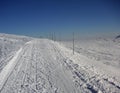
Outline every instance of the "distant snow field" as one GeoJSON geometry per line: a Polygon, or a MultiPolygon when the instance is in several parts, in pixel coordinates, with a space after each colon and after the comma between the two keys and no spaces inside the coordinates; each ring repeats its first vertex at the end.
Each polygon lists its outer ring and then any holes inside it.
{"type": "Polygon", "coordinates": [[[11,35],[5,34],[0,34],[0,93],[120,93],[120,40],[119,36],[116,37],[112,39],[112,38],[103,39],[103,38],[96,39],[82,40],[75,40],[75,53],[73,56],[72,49],[72,41],[64,41],[60,42],[54,41],[47,39],[39,39],[22,36],[11,35]]]}

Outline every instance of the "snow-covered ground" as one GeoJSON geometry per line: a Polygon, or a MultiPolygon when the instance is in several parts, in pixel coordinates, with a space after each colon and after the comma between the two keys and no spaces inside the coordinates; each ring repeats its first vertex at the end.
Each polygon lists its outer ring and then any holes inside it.
{"type": "Polygon", "coordinates": [[[1,71],[10,59],[14,56],[15,52],[19,50],[19,48],[25,44],[27,42],[32,39],[32,38],[24,36],[11,35],[7,34],[1,34],[0,32],[0,73],[1,71]]]}
{"type": "MultiPolygon", "coordinates": [[[[115,81],[119,87],[118,88],[120,89],[120,43],[120,38],[104,38],[106,39],[102,38],[90,38],[92,39],[88,38],[90,39],[75,40],[75,52],[77,53],[73,59],[75,60],[76,58],[76,60],[80,59],[80,60],[85,59],[84,61],[80,61],[76,64],[78,64],[82,65],[86,67],[90,70],[91,69],[96,73],[98,73],[106,77],[107,75],[108,79],[109,82],[109,80],[111,81],[115,81]],[[83,58],[81,59],[81,57],[78,57],[77,54],[82,56],[83,58]]],[[[62,44],[66,47],[72,50],[73,48],[73,42],[71,41],[63,41],[62,44]]],[[[116,93],[119,93],[120,91],[119,89],[119,92],[116,93]]],[[[76,62],[78,61],[74,61],[76,62]]]]}
{"type": "MultiPolygon", "coordinates": [[[[110,38],[109,39],[105,39],[97,38],[99,39],[94,39],[80,40],[76,40],[75,43],[75,51],[80,54],[85,56],[91,59],[99,61],[107,65],[113,66],[117,68],[120,68],[120,42],[119,44],[120,39],[119,41],[116,40],[115,42],[114,39],[110,38]]],[[[71,49],[73,48],[72,41],[67,41],[62,43],[67,47],[71,49]]]]}
{"type": "Polygon", "coordinates": [[[7,63],[0,73],[0,93],[119,93],[120,91],[120,73],[119,56],[120,50],[119,42],[115,41],[115,42],[108,40],[103,40],[98,39],[98,40],[85,41],[81,41],[75,42],[75,51],[76,51],[74,55],[72,54],[71,43],[72,42],[63,42],[63,44],[46,39],[31,39],[33,40],[27,42],[20,46],[18,50],[13,56],[7,63]],[[111,58],[110,60],[108,59],[111,58]]]}

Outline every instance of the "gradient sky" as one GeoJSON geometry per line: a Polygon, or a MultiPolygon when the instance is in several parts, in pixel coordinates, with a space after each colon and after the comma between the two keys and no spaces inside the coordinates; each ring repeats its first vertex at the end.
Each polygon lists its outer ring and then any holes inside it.
{"type": "Polygon", "coordinates": [[[65,37],[69,36],[73,32],[82,36],[101,34],[120,33],[120,0],[0,0],[0,33],[5,33],[16,34],[32,36],[38,37],[41,36],[47,36],[50,34],[55,32],[58,36],[60,34],[65,37]]]}

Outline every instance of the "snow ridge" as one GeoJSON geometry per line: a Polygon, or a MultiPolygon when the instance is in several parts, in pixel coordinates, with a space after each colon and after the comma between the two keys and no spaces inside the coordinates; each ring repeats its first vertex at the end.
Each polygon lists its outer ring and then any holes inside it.
{"type": "Polygon", "coordinates": [[[17,63],[17,61],[19,58],[22,51],[22,48],[20,48],[16,53],[15,55],[8,63],[1,72],[0,75],[0,91],[1,91],[5,83],[9,77],[9,76],[12,72],[14,68],[17,63]]]}

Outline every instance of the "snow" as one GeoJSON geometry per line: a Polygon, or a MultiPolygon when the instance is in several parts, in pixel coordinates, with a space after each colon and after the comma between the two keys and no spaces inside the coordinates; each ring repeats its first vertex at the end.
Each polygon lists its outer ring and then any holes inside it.
{"type": "Polygon", "coordinates": [[[32,38],[24,36],[11,35],[7,34],[1,34],[0,32],[0,73],[4,67],[5,66],[6,66],[8,61],[11,60],[16,51],[18,51],[20,48],[21,47],[27,42],[31,40],[32,38]]]}
{"type": "MultiPolygon", "coordinates": [[[[120,89],[120,49],[119,44],[118,42],[114,42],[113,39],[109,38],[110,39],[97,39],[81,40],[75,41],[75,48],[76,54],[72,57],[70,59],[75,62],[74,63],[78,64],[84,68],[90,70],[88,71],[93,71],[94,73],[99,74],[101,78],[107,78],[107,81],[112,84],[116,86],[120,89]]],[[[72,50],[72,41],[65,41],[63,42],[62,42],[64,46],[72,50]]],[[[119,93],[118,90],[117,93],[119,93]]],[[[108,91],[107,93],[109,93],[108,91]]]]}
{"type": "Polygon", "coordinates": [[[19,49],[21,50],[18,50],[14,57],[10,60],[10,61],[3,69],[0,74],[0,91],[7,80],[11,72],[12,72],[14,68],[17,63],[16,64],[17,61],[15,60],[19,59],[19,56],[22,51],[22,48],[19,49]]]}
{"type": "MultiPolygon", "coordinates": [[[[120,48],[119,43],[115,42],[114,43],[112,39],[90,39],[88,40],[76,40],[75,43],[75,51],[80,54],[85,56],[90,59],[97,61],[100,61],[97,63],[102,63],[106,65],[108,65],[115,68],[120,68],[120,48]]],[[[72,49],[72,42],[68,41],[70,42],[63,42],[65,46],[71,49],[72,49]]]]}
{"type": "Polygon", "coordinates": [[[119,48],[119,44],[120,43],[109,40],[102,39],[102,40],[98,39],[94,40],[79,41],[75,42],[75,53],[73,56],[72,52],[71,41],[69,42],[63,42],[63,44],[46,39],[31,39],[31,40],[26,38],[27,40],[24,44],[20,45],[19,50],[14,54],[12,56],[11,60],[8,60],[7,63],[1,71],[0,74],[0,92],[3,93],[119,93],[120,89],[120,77],[119,58],[120,52],[119,48]],[[109,65],[105,63],[108,61],[109,65]]]}

